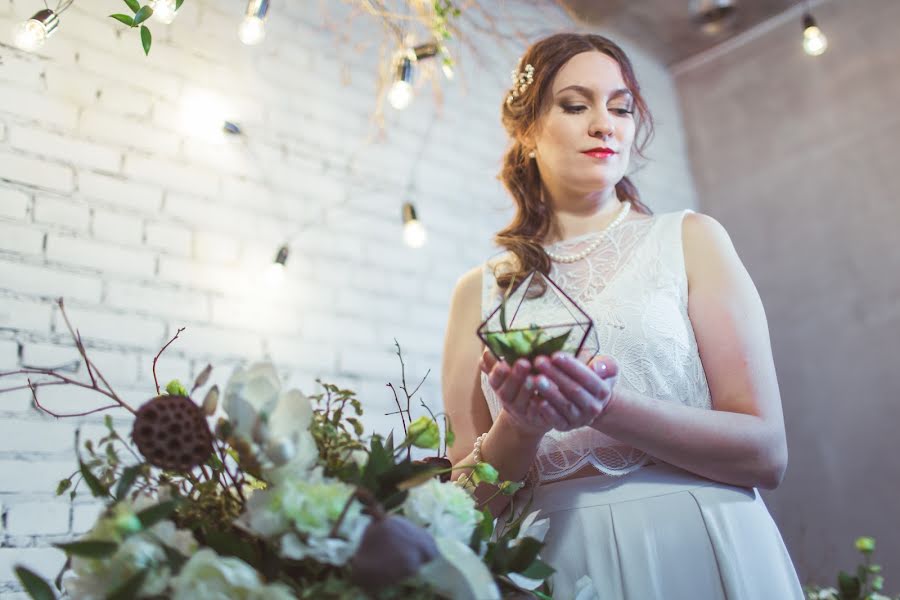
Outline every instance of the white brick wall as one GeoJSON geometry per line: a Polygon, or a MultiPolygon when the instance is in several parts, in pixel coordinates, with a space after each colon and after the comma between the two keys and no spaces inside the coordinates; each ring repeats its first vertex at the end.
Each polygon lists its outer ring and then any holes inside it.
{"type": "MultiPolygon", "coordinates": [[[[153,395],[152,358],[179,327],[187,328],[159,362],[159,380],[190,379],[210,361],[220,385],[238,362],[271,356],[291,382],[311,393],[314,377],[357,388],[368,410],[367,430],[397,427],[396,419],[382,415],[393,405],[386,381],[400,381],[393,338],[403,345],[410,384],[432,369],[420,396],[438,407],[440,356],[450,293],[457,277],[493,253],[490,235],[509,220],[509,204],[494,177],[506,142],[497,117],[509,70],[522,48],[492,51],[498,63],[489,66],[464,55],[458,83],[447,84],[440,110],[425,89],[404,114],[388,109],[385,138],[371,141],[377,52],[328,56],[320,51],[337,43],[302,2],[274,6],[268,38],[259,48],[246,48],[235,40],[240,4],[189,0],[172,27],[154,24],[154,46],[146,59],[133,32],[123,31],[91,3],[75,3],[62,17],[61,28],[36,56],[13,51],[8,35],[13,24],[33,12],[35,2],[0,0],[0,90],[0,369],[62,365],[78,358],[54,302],[61,295],[93,358],[123,397],[136,405],[153,395]],[[199,135],[185,127],[181,113],[193,97],[207,97],[206,111],[239,123],[246,134],[240,138],[199,135]],[[401,242],[400,205],[411,198],[430,231],[429,245],[416,252],[401,242]],[[283,287],[267,287],[262,278],[280,243],[296,233],[283,287]]],[[[7,529],[0,534],[0,595],[16,591],[11,568],[21,560],[51,578],[61,563],[60,553],[45,546],[52,540],[88,529],[98,508],[85,497],[71,504],[52,495],[58,480],[71,473],[74,420],[56,421],[33,412],[28,391],[0,396],[0,503],[7,529]]],[[[89,394],[48,387],[38,397],[54,410],[77,411],[92,406],[89,394]]],[[[657,97],[669,114],[677,110],[662,69],[644,57],[657,97]]],[[[351,26],[361,40],[378,37],[377,26],[360,18],[351,26]]],[[[103,433],[99,415],[83,419],[84,437],[103,433]]],[[[680,130],[661,130],[662,143],[680,146],[680,130]]],[[[641,174],[652,183],[652,167],[641,174]]]]}

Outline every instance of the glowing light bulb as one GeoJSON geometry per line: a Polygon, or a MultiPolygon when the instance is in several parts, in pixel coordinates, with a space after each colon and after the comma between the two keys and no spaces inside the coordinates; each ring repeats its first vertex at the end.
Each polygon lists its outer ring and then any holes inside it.
{"type": "Polygon", "coordinates": [[[31,52],[37,50],[43,46],[49,36],[53,34],[59,24],[59,18],[57,14],[51,10],[45,9],[36,13],[28,20],[15,26],[13,30],[13,40],[15,45],[20,49],[31,52]]]}
{"type": "Polygon", "coordinates": [[[807,13],[803,19],[803,48],[806,53],[811,56],[818,56],[823,54],[826,50],[828,45],[827,38],[818,27],[814,19],[811,14],[807,13]]]}
{"type": "Polygon", "coordinates": [[[171,24],[177,16],[176,0],[154,0],[150,2],[151,9],[153,7],[153,17],[165,24],[171,24]]]}
{"type": "Polygon", "coordinates": [[[427,232],[423,224],[416,220],[412,220],[404,225],[403,236],[405,244],[412,248],[421,248],[427,242],[427,232]]]}
{"type": "Polygon", "coordinates": [[[14,43],[20,49],[31,52],[36,50],[42,47],[46,40],[46,31],[40,22],[33,20],[29,20],[17,25],[14,29],[13,35],[14,43]]]}
{"type": "Polygon", "coordinates": [[[263,41],[266,33],[264,20],[255,16],[246,16],[243,20],[239,28],[238,34],[241,41],[246,45],[256,45],[263,41]]]}
{"type": "Polygon", "coordinates": [[[391,105],[396,109],[401,110],[406,108],[411,102],[413,93],[412,86],[409,82],[400,80],[393,83],[388,95],[388,99],[391,105]]]}
{"type": "Polygon", "coordinates": [[[826,36],[821,31],[818,27],[814,26],[804,30],[803,48],[806,53],[811,56],[818,56],[822,54],[826,51],[828,45],[826,36]]]}
{"type": "Polygon", "coordinates": [[[404,226],[403,231],[403,238],[406,245],[412,248],[421,248],[427,240],[427,232],[423,224],[417,218],[416,212],[412,203],[406,202],[402,207],[402,214],[404,226]]]}
{"type": "Polygon", "coordinates": [[[286,277],[286,264],[289,254],[289,249],[287,244],[283,244],[278,250],[275,260],[267,268],[265,274],[266,283],[271,287],[277,287],[282,286],[286,277]]]}
{"type": "Polygon", "coordinates": [[[274,288],[282,286],[286,278],[285,267],[283,264],[277,263],[273,263],[267,267],[265,274],[265,281],[268,286],[274,288]]]}

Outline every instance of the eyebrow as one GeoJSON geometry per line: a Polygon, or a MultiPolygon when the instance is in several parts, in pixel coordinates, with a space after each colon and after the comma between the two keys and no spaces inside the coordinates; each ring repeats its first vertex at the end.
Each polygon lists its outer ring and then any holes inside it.
{"type": "MultiPolygon", "coordinates": [[[[595,95],[592,89],[581,85],[575,84],[563,88],[556,93],[558,95],[567,90],[574,90],[582,94],[591,99],[593,99],[595,95]]],[[[632,92],[626,88],[620,88],[613,91],[610,95],[610,99],[614,99],[623,96],[629,96],[633,98],[632,92]]]]}

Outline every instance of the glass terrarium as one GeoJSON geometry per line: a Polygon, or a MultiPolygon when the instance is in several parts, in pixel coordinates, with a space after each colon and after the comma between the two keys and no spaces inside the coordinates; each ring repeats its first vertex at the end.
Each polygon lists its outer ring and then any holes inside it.
{"type": "Polygon", "coordinates": [[[506,293],[497,306],[479,327],[477,332],[479,337],[498,360],[505,360],[509,365],[519,358],[525,358],[532,361],[539,355],[549,356],[559,351],[568,353],[588,363],[599,351],[599,344],[595,326],[589,315],[549,277],[536,270],[530,272],[521,282],[506,293]]]}

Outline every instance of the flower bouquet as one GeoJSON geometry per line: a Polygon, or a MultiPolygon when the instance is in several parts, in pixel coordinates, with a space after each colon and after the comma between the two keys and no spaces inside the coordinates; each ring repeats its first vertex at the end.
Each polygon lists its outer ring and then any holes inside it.
{"type": "Polygon", "coordinates": [[[539,355],[549,356],[558,351],[567,352],[575,356],[587,355],[588,360],[598,351],[596,330],[590,316],[550,278],[537,271],[531,271],[517,287],[512,281],[499,304],[478,328],[478,335],[496,358],[511,364],[521,357],[532,361],[539,355]]]}
{"type": "Polygon", "coordinates": [[[259,363],[233,373],[222,391],[208,384],[212,368],[207,366],[188,389],[174,379],[136,410],[120,398],[89,358],[79,334],[72,329],[60,299],[61,311],[86,369],[89,381],[76,380],[54,369],[22,369],[0,377],[27,377],[27,385],[0,390],[31,389],[35,408],[62,418],[40,405],[39,390],[44,385],[75,385],[91,389],[113,402],[88,413],[117,408],[134,414],[130,437],[120,433],[106,414],[107,434],[100,440],[74,440],[78,471],[58,484],[57,494],[88,492],[106,505],[90,532],[73,542],[57,544],[69,559],[52,584],[22,565],[15,570],[26,592],[38,599],[56,598],[62,592],[75,599],[173,598],[177,599],[232,598],[275,600],[294,598],[549,598],[547,579],[554,571],[538,557],[548,525],[514,497],[521,484],[498,481],[497,471],[487,463],[455,468],[471,469],[473,482],[494,486],[494,493],[513,496],[510,514],[502,528],[470,491],[449,481],[453,467],[444,455],[454,436],[446,417],[443,437],[437,414],[412,417],[410,404],[419,387],[409,391],[404,377],[399,389],[407,397],[404,409],[397,389],[390,383],[403,427],[403,439],[363,432],[361,403],[353,391],[322,382],[319,395],[306,396],[297,390],[283,390],[272,363],[259,363]],[[415,460],[413,450],[435,454],[415,460]]]}
{"type": "Polygon", "coordinates": [[[884,578],[881,574],[882,570],[880,565],[871,562],[871,557],[875,549],[875,540],[870,537],[859,537],[855,543],[855,547],[863,555],[863,562],[858,566],[855,575],[840,570],[837,580],[838,588],[830,587],[809,586],[804,589],[807,600],[900,600],[900,595],[893,597],[883,594],[884,578]]]}

